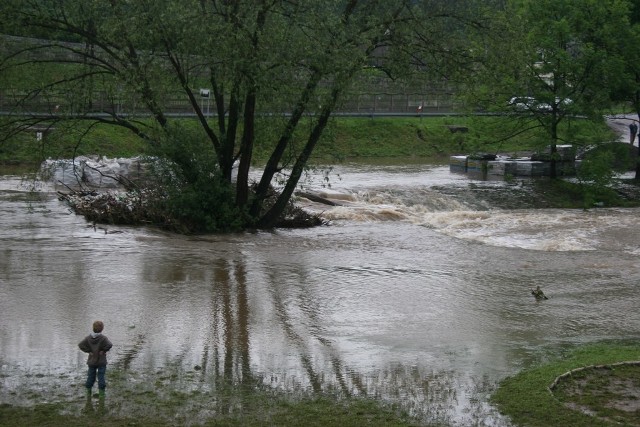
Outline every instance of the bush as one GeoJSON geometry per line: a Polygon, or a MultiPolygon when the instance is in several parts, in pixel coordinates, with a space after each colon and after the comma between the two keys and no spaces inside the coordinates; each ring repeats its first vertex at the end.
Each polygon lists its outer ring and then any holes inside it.
{"type": "Polygon", "coordinates": [[[591,207],[596,203],[611,198],[612,191],[610,187],[617,172],[624,172],[630,169],[632,165],[629,148],[628,144],[613,143],[600,145],[586,153],[577,171],[577,176],[583,190],[584,204],[585,208],[591,207]]]}
{"type": "Polygon", "coordinates": [[[158,182],[165,196],[157,201],[157,210],[164,211],[175,231],[190,233],[226,232],[240,230],[246,225],[247,216],[235,206],[235,188],[223,179],[215,158],[215,154],[204,138],[195,132],[180,127],[175,129],[172,136],[159,145],[159,156],[167,160],[161,168],[157,168],[158,182]]]}

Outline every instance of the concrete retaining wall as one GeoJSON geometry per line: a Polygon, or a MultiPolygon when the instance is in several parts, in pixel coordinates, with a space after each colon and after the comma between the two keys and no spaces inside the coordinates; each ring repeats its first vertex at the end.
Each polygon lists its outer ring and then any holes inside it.
{"type": "MultiPolygon", "coordinates": [[[[520,176],[529,177],[550,176],[551,163],[547,161],[539,161],[528,158],[487,160],[471,159],[467,156],[451,156],[449,161],[450,171],[460,173],[468,173],[476,175],[489,176],[520,176]]],[[[576,169],[576,163],[573,161],[558,161],[556,164],[556,171],[558,175],[575,175],[576,169]]],[[[562,155],[569,155],[564,150],[562,155]]]]}

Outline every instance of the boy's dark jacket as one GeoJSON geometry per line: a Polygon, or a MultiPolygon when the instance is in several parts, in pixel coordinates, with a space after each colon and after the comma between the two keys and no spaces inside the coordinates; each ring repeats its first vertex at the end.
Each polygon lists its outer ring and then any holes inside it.
{"type": "Polygon", "coordinates": [[[106,366],[107,364],[106,352],[110,350],[112,346],[112,344],[106,336],[100,334],[96,336],[89,335],[82,340],[78,345],[81,351],[88,353],[87,365],[90,367],[95,367],[106,366]]]}

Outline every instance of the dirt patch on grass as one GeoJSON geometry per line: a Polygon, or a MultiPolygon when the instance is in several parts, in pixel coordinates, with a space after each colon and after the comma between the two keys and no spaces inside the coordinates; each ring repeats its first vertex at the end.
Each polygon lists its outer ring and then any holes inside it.
{"type": "Polygon", "coordinates": [[[640,426],[640,361],[636,361],[607,365],[591,366],[572,370],[558,377],[550,387],[552,394],[571,409],[580,411],[588,415],[629,426],[640,426]]]}

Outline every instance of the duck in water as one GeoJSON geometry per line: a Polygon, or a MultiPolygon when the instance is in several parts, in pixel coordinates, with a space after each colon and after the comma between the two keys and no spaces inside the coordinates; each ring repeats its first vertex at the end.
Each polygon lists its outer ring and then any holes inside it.
{"type": "Polygon", "coordinates": [[[537,286],[536,289],[531,291],[531,293],[536,299],[537,300],[547,300],[548,298],[543,292],[540,288],[540,286],[537,286]]]}

